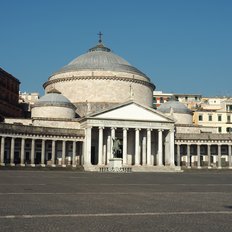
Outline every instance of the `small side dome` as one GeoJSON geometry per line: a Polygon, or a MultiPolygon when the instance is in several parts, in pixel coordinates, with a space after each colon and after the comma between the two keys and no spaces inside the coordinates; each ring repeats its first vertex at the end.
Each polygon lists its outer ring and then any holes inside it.
{"type": "Polygon", "coordinates": [[[176,100],[169,100],[169,101],[164,103],[157,108],[157,110],[169,116],[172,116],[177,124],[192,124],[192,116],[193,114],[191,110],[187,108],[184,104],[176,100]]]}
{"type": "Polygon", "coordinates": [[[32,109],[32,118],[41,118],[70,119],[75,118],[75,106],[64,96],[57,90],[53,89],[39,99],[34,105],[32,109]]]}

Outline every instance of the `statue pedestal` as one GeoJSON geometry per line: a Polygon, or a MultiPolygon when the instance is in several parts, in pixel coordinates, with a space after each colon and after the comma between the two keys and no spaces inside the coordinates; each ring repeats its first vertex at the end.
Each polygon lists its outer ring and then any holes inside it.
{"type": "Polygon", "coordinates": [[[113,158],[109,159],[109,167],[112,168],[117,168],[115,169],[120,168],[122,167],[122,158],[113,158]]]}
{"type": "Polygon", "coordinates": [[[121,158],[112,158],[110,159],[109,160],[109,165],[108,165],[104,167],[100,167],[99,170],[100,172],[104,172],[119,173],[129,173],[133,170],[132,169],[131,167],[123,166],[123,159],[121,158]]]}

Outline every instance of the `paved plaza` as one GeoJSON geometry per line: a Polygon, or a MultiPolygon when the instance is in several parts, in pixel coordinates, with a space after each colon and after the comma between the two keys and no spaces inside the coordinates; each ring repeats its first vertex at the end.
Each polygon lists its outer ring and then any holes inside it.
{"type": "Polygon", "coordinates": [[[216,231],[232,231],[232,171],[192,171],[181,173],[129,173],[125,174],[103,173],[96,173],[65,171],[0,170],[0,232],[16,232],[34,231],[38,232],[73,231],[142,231],[199,231],[216,231]]]}

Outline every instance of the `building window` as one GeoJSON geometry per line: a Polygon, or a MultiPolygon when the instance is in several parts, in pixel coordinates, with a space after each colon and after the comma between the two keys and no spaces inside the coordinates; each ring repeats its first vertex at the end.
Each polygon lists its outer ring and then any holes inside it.
{"type": "Polygon", "coordinates": [[[199,115],[199,121],[203,121],[203,115],[199,115]]]}
{"type": "Polygon", "coordinates": [[[231,116],[229,115],[227,115],[227,122],[231,122],[231,116]]]}
{"type": "Polygon", "coordinates": [[[222,132],[222,128],[220,126],[218,129],[219,134],[220,133],[222,132]]]}
{"type": "Polygon", "coordinates": [[[226,105],[227,112],[228,111],[232,111],[232,105],[226,105]]]}
{"type": "Polygon", "coordinates": [[[232,128],[228,127],[226,128],[226,132],[231,132],[231,130],[232,128]]]}
{"type": "Polygon", "coordinates": [[[222,121],[222,116],[220,115],[218,115],[218,121],[222,121]]]}
{"type": "Polygon", "coordinates": [[[163,97],[160,97],[160,103],[164,103],[164,101],[163,97]]]}
{"type": "Polygon", "coordinates": [[[209,121],[212,121],[212,115],[209,115],[208,118],[209,121]]]}

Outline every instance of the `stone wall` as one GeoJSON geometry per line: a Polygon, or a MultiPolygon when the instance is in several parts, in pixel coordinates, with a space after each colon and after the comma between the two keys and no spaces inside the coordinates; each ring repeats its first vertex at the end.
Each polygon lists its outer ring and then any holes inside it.
{"type": "Polygon", "coordinates": [[[64,121],[59,120],[43,119],[37,119],[33,120],[33,126],[48,127],[65,128],[76,129],[80,129],[80,123],[78,121],[74,121],[62,120],[64,121]]]}
{"type": "MultiPolygon", "coordinates": [[[[104,71],[75,71],[77,72],[58,73],[50,77],[48,82],[44,84],[45,91],[48,92],[52,87],[58,90],[74,104],[89,102],[94,103],[113,103],[113,104],[126,102],[132,98],[137,102],[148,107],[152,107],[152,101],[153,91],[155,87],[148,78],[140,75],[134,75],[131,73],[124,72],[104,71]]],[[[79,109],[80,115],[82,115],[84,111],[79,109]]]]}

